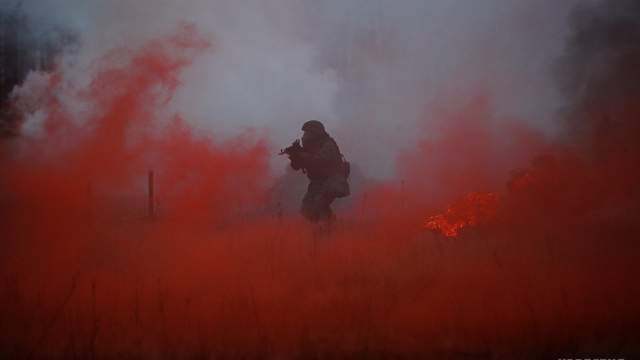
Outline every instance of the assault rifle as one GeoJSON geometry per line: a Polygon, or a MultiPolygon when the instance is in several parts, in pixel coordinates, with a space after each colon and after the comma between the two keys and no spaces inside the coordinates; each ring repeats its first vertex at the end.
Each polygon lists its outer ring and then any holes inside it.
{"type": "Polygon", "coordinates": [[[300,139],[297,139],[288,147],[280,151],[279,155],[287,155],[291,157],[294,154],[303,151],[303,149],[300,143],[300,139]]]}

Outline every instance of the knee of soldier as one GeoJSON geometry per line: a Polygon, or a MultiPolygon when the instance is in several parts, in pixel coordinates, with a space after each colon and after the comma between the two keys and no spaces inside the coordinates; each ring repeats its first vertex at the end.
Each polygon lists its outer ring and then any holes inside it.
{"type": "Polygon", "coordinates": [[[303,217],[312,222],[314,222],[318,220],[319,214],[316,208],[313,204],[309,203],[303,203],[303,204],[300,211],[303,216],[303,217]]]}
{"type": "Polygon", "coordinates": [[[315,197],[313,196],[306,195],[303,199],[301,209],[304,211],[306,209],[312,208],[314,205],[316,201],[315,202],[315,197]]]}

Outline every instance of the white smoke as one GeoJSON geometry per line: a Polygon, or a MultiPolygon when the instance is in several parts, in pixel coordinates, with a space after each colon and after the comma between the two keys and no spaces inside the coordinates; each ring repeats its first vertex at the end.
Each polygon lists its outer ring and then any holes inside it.
{"type": "Polygon", "coordinates": [[[68,26],[80,34],[80,47],[65,59],[64,72],[80,83],[89,81],[91,63],[113,48],[124,46],[132,47],[175,30],[182,23],[193,23],[213,44],[211,52],[201,56],[183,75],[183,85],[171,107],[200,130],[223,136],[233,135],[247,128],[257,128],[268,135],[276,148],[286,145],[298,135],[301,123],[312,118],[322,120],[340,144],[344,153],[370,176],[385,177],[393,175],[395,155],[416,139],[416,122],[429,117],[429,108],[442,99],[463,99],[481,89],[492,94],[497,112],[529,123],[549,133],[554,131],[554,115],[561,101],[552,84],[549,67],[561,52],[568,29],[567,15],[579,0],[556,1],[548,0],[487,0],[483,1],[447,0],[329,0],[320,2],[316,0],[191,0],[187,1],[141,0],[25,0],[22,6],[33,18],[68,26]]]}

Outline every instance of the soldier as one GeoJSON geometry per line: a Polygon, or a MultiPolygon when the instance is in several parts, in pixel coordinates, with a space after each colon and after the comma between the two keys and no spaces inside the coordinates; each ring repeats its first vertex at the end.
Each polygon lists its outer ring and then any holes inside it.
{"type": "Polygon", "coordinates": [[[316,120],[311,120],[303,124],[302,129],[304,133],[302,139],[302,146],[297,140],[293,145],[282,152],[288,155],[291,162],[291,167],[295,170],[301,170],[306,174],[310,181],[307,192],[303,198],[301,211],[303,216],[313,223],[324,222],[332,222],[335,217],[330,206],[335,199],[348,196],[350,192],[348,181],[349,171],[349,163],[343,157],[336,142],[326,131],[322,123],[316,120]]]}

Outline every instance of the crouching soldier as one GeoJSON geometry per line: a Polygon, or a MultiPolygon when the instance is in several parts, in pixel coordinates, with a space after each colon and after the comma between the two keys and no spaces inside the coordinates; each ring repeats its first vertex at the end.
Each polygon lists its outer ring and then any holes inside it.
{"type": "Polygon", "coordinates": [[[302,129],[303,133],[302,144],[298,141],[288,148],[281,152],[288,155],[294,170],[301,170],[306,174],[310,181],[307,191],[303,199],[301,211],[303,216],[311,222],[315,223],[322,222],[332,222],[335,218],[330,205],[335,199],[348,196],[350,192],[348,181],[350,166],[342,155],[336,142],[326,131],[322,123],[316,120],[311,120],[303,124],[302,129]]]}

